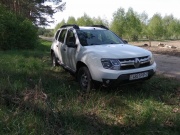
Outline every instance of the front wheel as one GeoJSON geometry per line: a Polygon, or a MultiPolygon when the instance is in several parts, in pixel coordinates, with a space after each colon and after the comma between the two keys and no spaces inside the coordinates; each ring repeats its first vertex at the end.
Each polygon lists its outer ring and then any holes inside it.
{"type": "Polygon", "coordinates": [[[88,92],[92,89],[93,83],[91,76],[91,75],[88,68],[84,66],[85,67],[82,67],[79,69],[77,78],[82,91],[84,92],[88,92]]]}

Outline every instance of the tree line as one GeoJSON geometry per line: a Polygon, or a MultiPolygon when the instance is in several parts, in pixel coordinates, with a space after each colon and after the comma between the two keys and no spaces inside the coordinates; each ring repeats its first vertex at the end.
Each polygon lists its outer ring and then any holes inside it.
{"type": "MultiPolygon", "coordinates": [[[[11,49],[15,48],[16,49],[33,49],[38,42],[38,33],[46,33],[46,35],[52,35],[51,30],[38,29],[38,27],[43,26],[49,25],[53,20],[53,15],[58,11],[64,11],[66,3],[63,3],[62,0],[0,0],[0,50],[11,49]],[[47,1],[55,4],[57,6],[53,7],[45,4],[47,1]]],[[[158,40],[167,39],[180,39],[180,20],[176,18],[172,15],[167,15],[163,17],[159,14],[154,14],[152,18],[149,19],[147,14],[144,12],[140,14],[136,13],[132,8],[129,8],[127,12],[122,8],[118,8],[113,14],[112,21],[110,22],[105,19],[99,17],[95,18],[96,17],[92,18],[85,13],[83,16],[76,19],[72,16],[69,17],[67,21],[63,20],[55,27],[54,32],[64,24],[76,24],[82,26],[92,25],[95,24],[104,25],[108,27],[113,31],[119,36],[130,41],[136,41],[140,39],[158,40]]]]}
{"type": "Polygon", "coordinates": [[[76,24],[82,26],[86,26],[96,24],[101,24],[107,26],[119,36],[126,39],[130,41],[136,41],[140,39],[157,40],[162,40],[167,39],[169,40],[174,39],[179,39],[180,37],[180,20],[175,18],[173,15],[167,15],[163,17],[158,13],[155,14],[149,19],[147,14],[144,12],[140,14],[136,12],[131,8],[130,7],[126,13],[123,8],[119,8],[118,10],[113,13],[113,17],[112,22],[109,22],[105,19],[100,18],[100,17],[96,18],[92,18],[85,13],[83,16],[76,19],[72,16],[69,17],[67,21],[63,20],[55,26],[55,31],[61,26],[64,24],[76,24]]]}

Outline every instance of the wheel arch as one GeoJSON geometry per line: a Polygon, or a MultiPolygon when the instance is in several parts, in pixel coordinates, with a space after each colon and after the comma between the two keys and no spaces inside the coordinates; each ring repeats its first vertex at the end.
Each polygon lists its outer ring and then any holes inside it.
{"type": "Polygon", "coordinates": [[[87,67],[87,65],[81,61],[78,61],[76,65],[76,73],[78,73],[78,70],[82,67],[84,66],[87,67]]]}

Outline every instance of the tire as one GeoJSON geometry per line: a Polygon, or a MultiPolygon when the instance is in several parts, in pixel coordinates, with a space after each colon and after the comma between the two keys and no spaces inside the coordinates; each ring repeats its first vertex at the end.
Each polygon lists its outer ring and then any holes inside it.
{"type": "Polygon", "coordinates": [[[81,67],[78,72],[78,77],[77,75],[78,82],[82,91],[82,92],[86,93],[90,92],[91,88],[92,90],[93,85],[93,81],[90,73],[88,68],[84,66],[85,67],[81,67]]]}
{"type": "Polygon", "coordinates": [[[58,64],[57,59],[54,52],[51,54],[52,65],[53,67],[58,66],[58,64]]]}

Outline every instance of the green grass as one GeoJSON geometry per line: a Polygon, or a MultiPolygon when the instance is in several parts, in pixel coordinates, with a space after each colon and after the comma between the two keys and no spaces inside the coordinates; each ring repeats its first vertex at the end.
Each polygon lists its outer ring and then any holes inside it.
{"type": "Polygon", "coordinates": [[[140,84],[136,84],[121,86],[115,89],[105,88],[98,90],[94,90],[88,94],[81,94],[78,84],[74,78],[60,67],[54,68],[51,67],[50,56],[49,52],[51,43],[46,41],[41,41],[42,45],[31,51],[0,51],[0,134],[10,134],[17,135],[34,134],[38,135],[43,134],[71,134],[75,135],[84,134],[114,134],[131,134],[152,135],[156,134],[163,135],[180,135],[180,85],[179,80],[168,78],[161,76],[155,76],[150,80],[140,84]]]}

